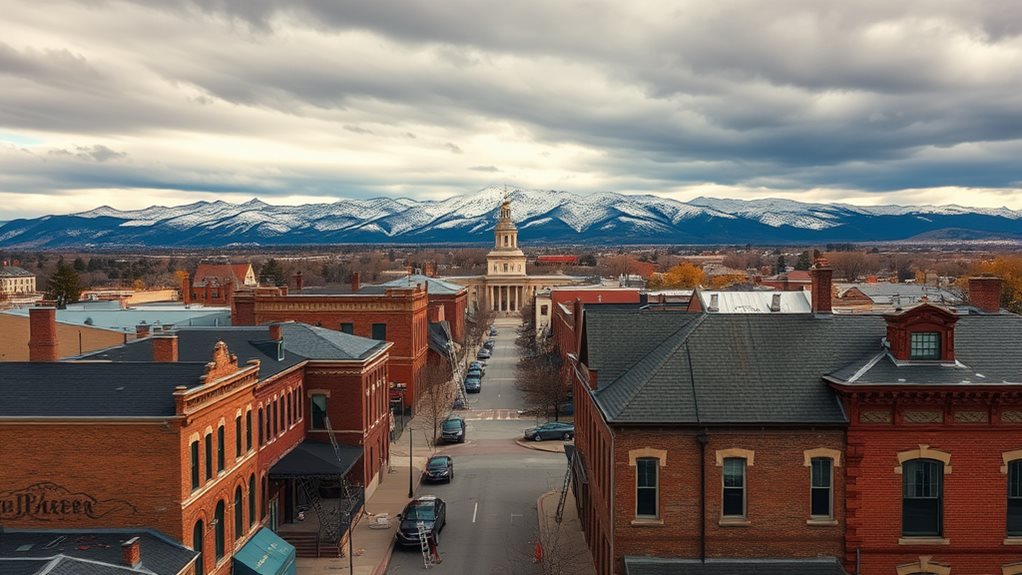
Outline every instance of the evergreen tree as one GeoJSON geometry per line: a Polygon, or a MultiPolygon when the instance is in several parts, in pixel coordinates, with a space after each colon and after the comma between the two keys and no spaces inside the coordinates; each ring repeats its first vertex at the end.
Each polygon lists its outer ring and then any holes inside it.
{"type": "Polygon", "coordinates": [[[84,260],[80,257],[76,257],[73,263],[73,268],[76,272],[80,272],[85,271],[86,267],[84,260]]]}
{"type": "Polygon", "coordinates": [[[787,272],[787,266],[785,258],[783,254],[778,256],[775,267],[775,273],[780,274],[787,272]]]}
{"type": "Polygon", "coordinates": [[[261,283],[277,286],[281,286],[286,285],[286,279],[284,270],[281,264],[271,257],[263,265],[260,270],[259,279],[261,283]]]}
{"type": "Polygon", "coordinates": [[[795,269],[805,271],[809,270],[812,264],[809,251],[808,250],[799,254],[799,256],[795,265],[795,269]]]}
{"type": "Polygon", "coordinates": [[[50,277],[48,285],[47,297],[56,302],[58,307],[63,308],[67,304],[79,301],[82,289],[78,273],[69,265],[63,261],[58,262],[56,273],[50,277]]]}

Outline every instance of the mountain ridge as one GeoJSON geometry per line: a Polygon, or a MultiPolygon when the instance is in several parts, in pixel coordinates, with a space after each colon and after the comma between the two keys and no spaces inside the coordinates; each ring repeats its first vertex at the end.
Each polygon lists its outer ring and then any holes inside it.
{"type": "MultiPolygon", "coordinates": [[[[1022,211],[1000,208],[968,208],[956,205],[932,206],[860,206],[840,203],[819,204],[774,198],[743,200],[700,197],[684,202],[648,194],[626,195],[607,191],[584,196],[565,191],[517,189],[508,193],[524,243],[672,243],[687,244],[804,243],[908,240],[914,237],[942,237],[942,230],[955,230],[948,237],[1022,239],[1022,211]]],[[[473,193],[433,201],[382,197],[280,207],[255,198],[238,205],[221,200],[122,211],[105,205],[83,212],[9,221],[0,225],[0,247],[14,248],[119,247],[223,247],[231,245],[313,245],[359,243],[488,243],[504,191],[493,185],[473,193]]]]}

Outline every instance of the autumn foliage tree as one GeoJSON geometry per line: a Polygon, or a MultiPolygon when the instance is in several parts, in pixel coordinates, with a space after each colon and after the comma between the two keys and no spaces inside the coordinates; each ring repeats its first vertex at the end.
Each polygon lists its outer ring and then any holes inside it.
{"type": "Polygon", "coordinates": [[[998,277],[1002,280],[1001,306],[1014,313],[1022,313],[1022,256],[1016,255],[1004,255],[997,257],[990,261],[981,262],[977,265],[976,274],[986,274],[998,277]]]}
{"type": "Polygon", "coordinates": [[[685,261],[678,264],[661,274],[651,277],[648,284],[649,288],[654,290],[661,289],[693,289],[703,284],[705,279],[705,275],[702,269],[689,262],[685,261]]]}

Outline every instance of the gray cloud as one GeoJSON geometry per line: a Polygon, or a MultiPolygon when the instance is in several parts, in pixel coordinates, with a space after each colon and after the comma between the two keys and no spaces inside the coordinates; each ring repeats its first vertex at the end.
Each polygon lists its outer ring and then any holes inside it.
{"type": "Polygon", "coordinates": [[[0,193],[27,189],[63,193],[86,184],[119,189],[246,190],[263,195],[439,195],[469,191],[497,171],[514,175],[525,186],[658,192],[700,184],[805,191],[804,200],[827,196],[811,190],[850,189],[880,198],[900,190],[958,186],[976,188],[961,203],[1004,200],[1003,189],[1018,188],[1022,175],[1015,159],[1022,150],[1022,5],[951,0],[896,3],[875,0],[853,3],[783,0],[759,5],[694,2],[628,3],[597,1],[485,3],[457,0],[410,4],[396,0],[356,1],[178,0],[168,3],[114,1],[93,6],[57,1],[44,11],[26,4],[8,10],[5,39],[0,43],[0,133],[29,134],[43,142],[32,154],[5,154],[0,193]],[[85,150],[72,142],[96,142],[85,150]]]}

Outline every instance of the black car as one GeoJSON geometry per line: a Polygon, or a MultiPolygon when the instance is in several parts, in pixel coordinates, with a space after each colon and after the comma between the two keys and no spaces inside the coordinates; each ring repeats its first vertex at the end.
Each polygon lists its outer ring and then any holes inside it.
{"type": "Polygon", "coordinates": [[[446,442],[453,442],[464,443],[466,436],[466,426],[465,422],[462,418],[455,416],[450,416],[441,423],[441,439],[446,442]]]}
{"type": "Polygon", "coordinates": [[[489,349],[484,347],[479,350],[477,354],[477,359],[489,359],[492,355],[489,349]]]}
{"type": "Polygon", "coordinates": [[[484,342],[484,348],[488,349],[492,351],[493,348],[495,344],[495,340],[491,339],[489,339],[484,342]]]}
{"type": "Polygon", "coordinates": [[[446,505],[443,500],[435,496],[421,496],[408,503],[403,512],[398,516],[400,523],[396,536],[398,544],[404,546],[419,546],[418,523],[423,523],[428,536],[432,534],[433,540],[439,542],[439,533],[446,524],[446,505]]]}
{"type": "Polygon", "coordinates": [[[477,393],[481,391],[481,378],[472,376],[467,376],[464,381],[465,391],[471,393],[477,393]]]}
{"type": "Polygon", "coordinates": [[[442,481],[451,482],[454,476],[454,465],[452,457],[444,455],[437,455],[429,459],[423,472],[423,481],[437,482],[442,481]]]}
{"type": "Polygon", "coordinates": [[[489,336],[493,337],[498,335],[496,328],[492,327],[491,327],[489,331],[489,336]]]}
{"type": "Polygon", "coordinates": [[[477,369],[480,370],[483,375],[485,375],[485,368],[486,366],[485,362],[479,361],[474,361],[469,364],[469,370],[477,369]]]}
{"type": "Polygon", "coordinates": [[[484,374],[482,370],[478,368],[470,368],[466,373],[466,377],[475,377],[482,378],[484,374]]]}

